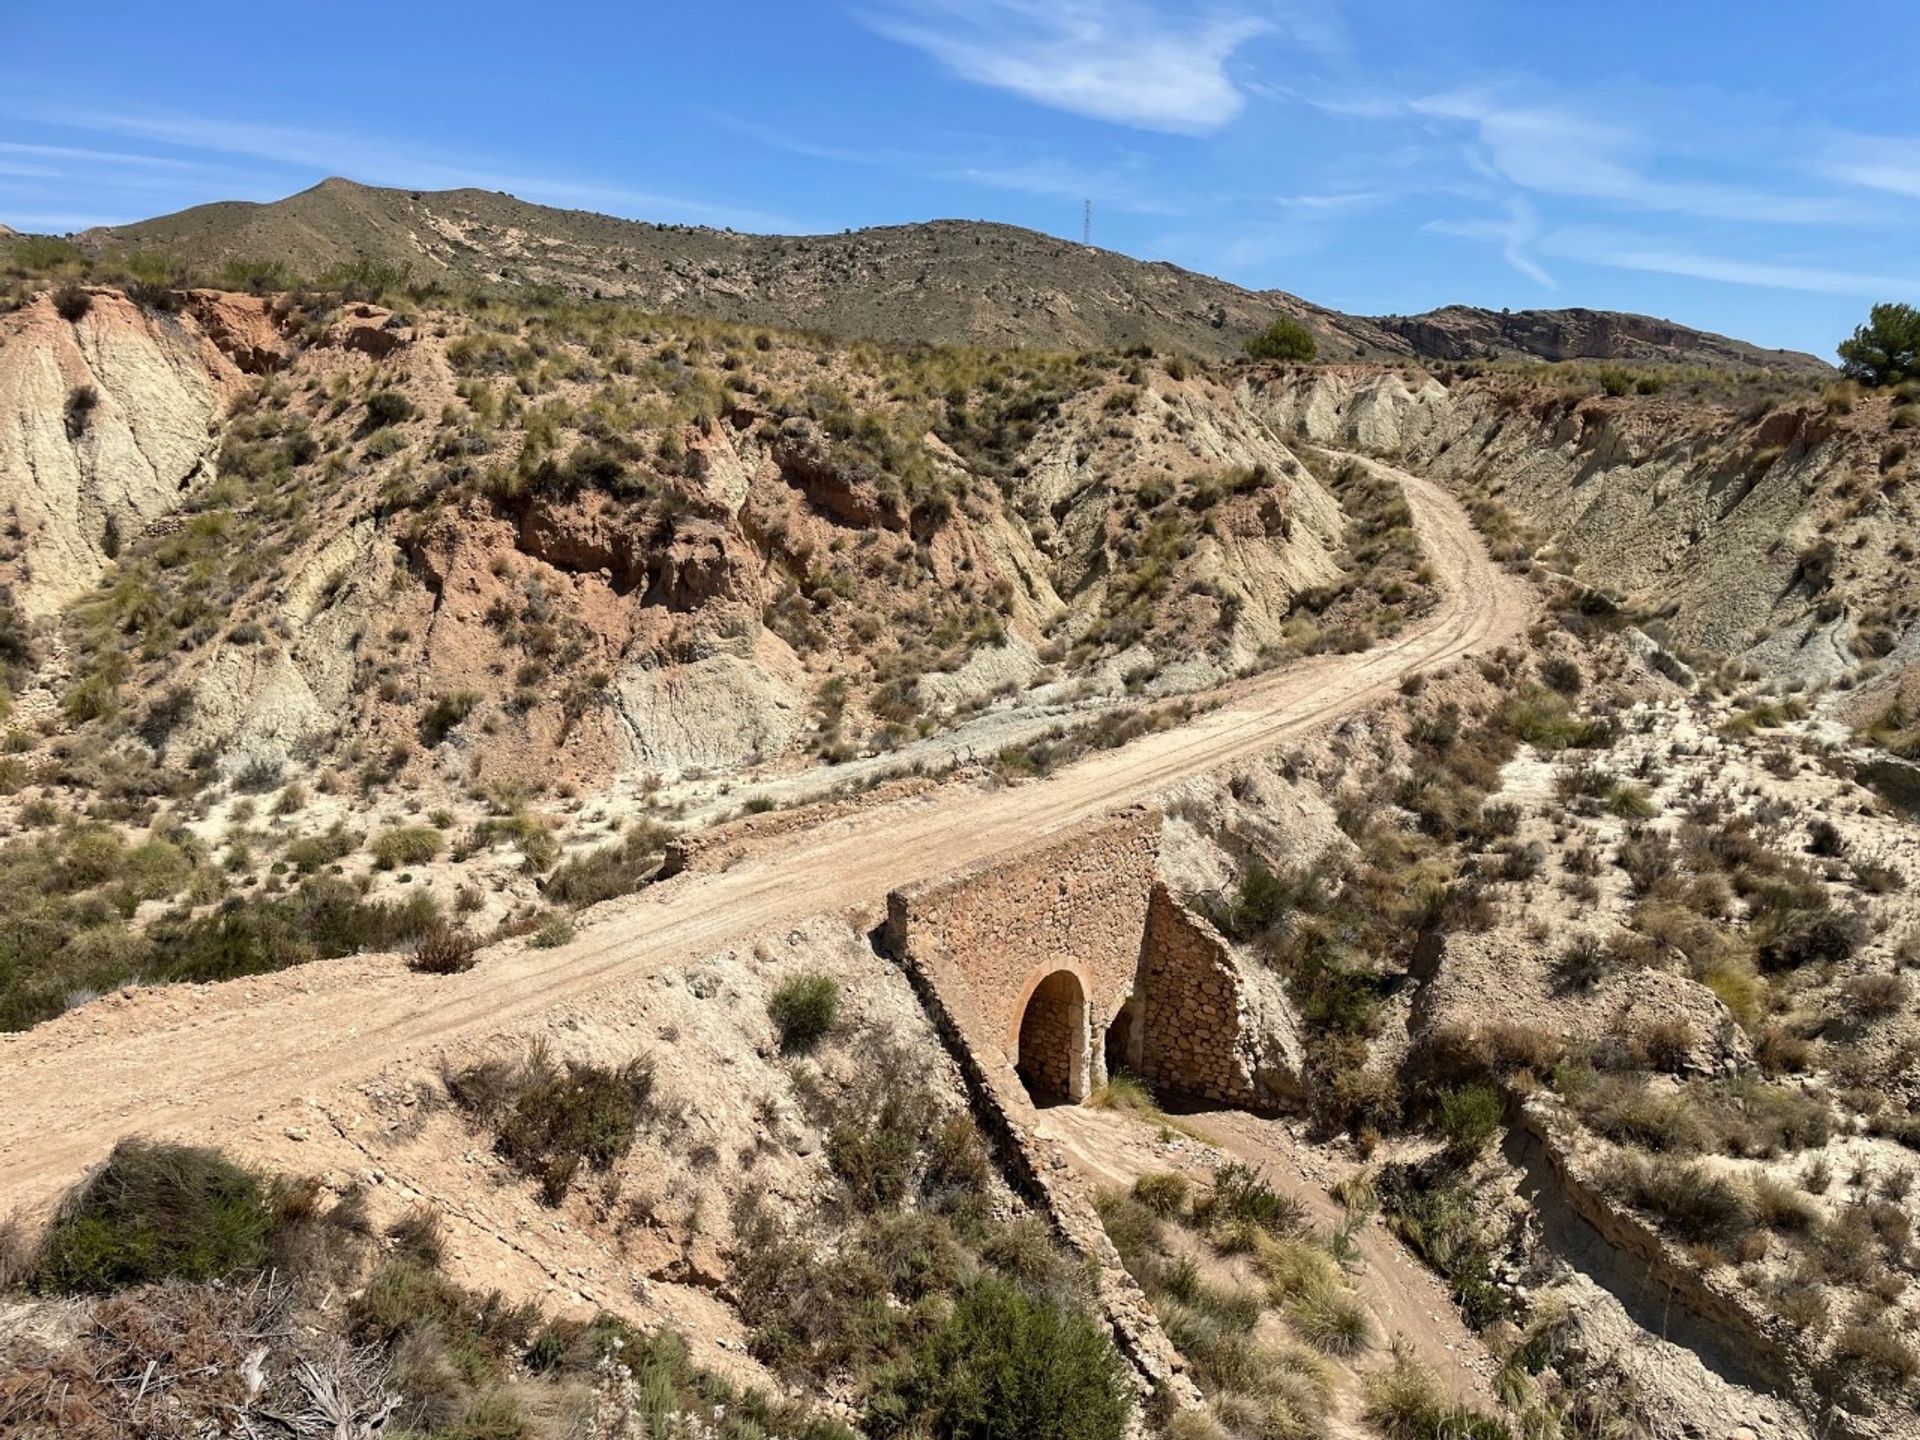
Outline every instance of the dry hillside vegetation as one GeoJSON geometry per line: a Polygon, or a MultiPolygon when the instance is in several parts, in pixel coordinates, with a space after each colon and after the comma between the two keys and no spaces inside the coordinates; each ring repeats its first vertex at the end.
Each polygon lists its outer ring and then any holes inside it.
{"type": "Polygon", "coordinates": [[[1813,722],[1806,701],[1745,679],[1736,665],[1683,684],[1616,607],[1599,617],[1584,587],[1549,578],[1554,620],[1536,633],[1534,655],[1494,654],[1471,676],[1417,687],[1404,715],[1185,801],[1181,821],[1217,838],[1178,860],[1218,925],[1285,978],[1302,1031],[1304,1135],[1339,1136],[1352,1147],[1347,1169],[1503,1356],[1502,1397],[1528,1414],[1558,1409],[1564,1433],[1667,1434],[1731,1414],[1760,1433],[1904,1435],[1920,1371],[1920,1323],[1913,1310],[1915,960],[1920,918],[1911,901],[1920,855],[1910,822],[1858,780],[1875,762],[1839,728],[1813,722]],[[1324,820],[1279,825],[1289,789],[1324,820]],[[1599,1394],[1625,1411],[1607,1423],[1586,1402],[1599,1394]],[[1660,1337],[1617,1348],[1639,1326],[1660,1337]]]}
{"type": "Polygon", "coordinates": [[[24,513],[7,649],[17,699],[4,773],[20,833],[4,865],[33,920],[5,968],[6,1009],[16,1026],[127,978],[202,979],[423,938],[450,917],[468,927],[605,898],[647,878],[676,820],[737,807],[750,784],[883,753],[945,731],[1029,774],[1081,745],[1058,734],[1061,716],[1106,712],[1094,743],[1113,743],[1165,719],[1127,713],[1128,699],[1188,690],[1313,651],[1363,649],[1430,606],[1431,587],[1398,492],[1356,468],[1296,458],[1219,378],[1156,357],[847,347],[595,306],[530,309],[496,302],[416,313],[313,295],[259,301],[195,292],[158,315],[113,292],[88,292],[89,309],[69,322],[47,297],[7,318],[6,352],[52,360],[95,398],[59,484],[98,528],[88,589],[36,562],[39,522],[24,513]],[[121,333],[208,359],[224,417],[153,518],[114,491],[106,436],[133,425],[146,399],[85,368],[93,345],[121,333]]]}
{"type": "MultiPolygon", "coordinates": [[[[289,1103],[249,1100],[229,1153],[126,1140],[51,1213],[8,1236],[0,1300],[0,1428],[30,1434],[191,1433],[231,1424],[440,1439],[670,1435],[1675,1440],[1909,1435],[1920,1397],[1911,395],[1831,389],[1802,375],[1504,364],[1548,322],[1451,317],[1466,349],[1434,366],[1200,362],[1163,343],[1078,351],[848,342],[748,322],[706,284],[734,284],[744,308],[821,258],[740,237],[711,244],[671,318],[576,292],[640,238],[581,218],[577,254],[508,232],[529,218],[488,198],[407,197],[429,246],[464,277],[570,286],[575,297],[411,284],[377,267],[267,295],[173,287],[169,261],[116,286],[57,252],[0,318],[0,1022],[35,1056],[92,1054],[88,1032],[243,988],[106,996],[132,984],[251,976],[360,951],[376,1037],[438,1007],[481,1013],[289,1103]],[[1160,877],[1215,932],[1275,1114],[1225,1113],[1115,1073],[1087,1110],[1001,1108],[978,1041],[946,1036],[857,914],[786,922],[706,955],[615,963],[700,873],[776,885],[782,851],[833,845],[884,804],[1020,806],[1020,820],[1102,762],[1049,774],[1097,746],[1154,769],[1160,877]],[[1354,699],[1330,728],[1239,703],[1326,681],[1354,699]],[[1209,722],[1262,728],[1225,774],[1180,767],[1209,722]],[[1142,1356],[1157,1339],[1182,1363],[1153,1386],[1142,1356]]],[[[285,213],[172,217],[140,243],[212,246],[285,213]]],[[[393,195],[326,189],[370,234],[390,234],[393,195]]],[[[890,237],[848,237],[840,284],[888,269],[890,237]]]]}
{"type": "Polygon", "coordinates": [[[822,923],[786,942],[690,965],[653,993],[585,1007],[553,1025],[445,1058],[437,1075],[373,1084],[359,1099],[392,1124],[346,1118],[283,1139],[282,1152],[330,1167],[312,1181],[246,1168],[212,1151],[129,1140],[39,1227],[11,1234],[0,1309],[0,1421],[11,1435],[116,1435],[138,1423],[188,1435],[237,1414],[264,1430],[283,1416],[323,1416],[346,1433],[470,1437],[717,1435],[737,1439],[940,1433],[1117,1438],[1136,1403],[1123,1363],[1092,1313],[1089,1273],[1007,1188],[904,981],[843,926],[822,923]],[[514,1289],[549,1255],[567,1261],[539,1305],[489,1289],[479,1257],[510,1236],[514,1289]],[[350,1125],[372,1146],[348,1172],[330,1166],[350,1125]],[[423,1204],[402,1174],[448,1198],[446,1211],[423,1204]]]}

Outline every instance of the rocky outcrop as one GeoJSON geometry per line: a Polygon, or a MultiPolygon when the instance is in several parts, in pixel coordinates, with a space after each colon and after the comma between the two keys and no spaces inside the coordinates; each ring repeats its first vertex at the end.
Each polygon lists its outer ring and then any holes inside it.
{"type": "Polygon", "coordinates": [[[777,668],[739,653],[718,653],[676,665],[639,664],[615,677],[613,696],[616,712],[627,735],[631,766],[674,776],[692,770],[736,767],[783,753],[802,722],[806,711],[801,696],[779,678],[777,668]]]}
{"type": "Polygon", "coordinates": [[[258,297],[214,290],[196,289],[185,292],[186,309],[211,341],[240,371],[252,375],[271,373],[287,366],[293,351],[268,304],[258,297]]]}
{"type": "Polygon", "coordinates": [[[1597,360],[1644,364],[1693,365],[1717,368],[1760,368],[1792,373],[1820,374],[1831,369],[1823,360],[1801,352],[1762,349],[1744,342],[1648,316],[1586,309],[1496,311],[1464,306],[1451,306],[1417,315],[1374,317],[1372,323],[1406,341],[1416,355],[1451,360],[1531,358],[1550,361],[1597,360]]]}
{"type": "Polygon", "coordinates": [[[872,477],[853,473],[842,458],[834,454],[828,438],[814,422],[798,415],[782,422],[770,450],[784,480],[799,489],[817,511],[844,525],[865,528],[878,525],[891,530],[905,529],[906,517],[890,498],[881,496],[872,477]]]}
{"type": "MultiPolygon", "coordinates": [[[[219,421],[244,380],[241,369],[202,327],[193,308],[176,315],[146,311],[116,291],[98,289],[79,319],[62,319],[48,295],[0,319],[0,497],[8,532],[0,542],[0,577],[29,616],[48,614],[95,584],[112,555],[174,509],[210,474],[219,421]]],[[[223,334],[243,324],[241,307],[222,307],[216,322],[223,334]]]]}
{"type": "Polygon", "coordinates": [[[386,358],[413,340],[414,332],[403,318],[381,306],[361,303],[350,306],[326,332],[325,343],[377,359],[386,358]]]}

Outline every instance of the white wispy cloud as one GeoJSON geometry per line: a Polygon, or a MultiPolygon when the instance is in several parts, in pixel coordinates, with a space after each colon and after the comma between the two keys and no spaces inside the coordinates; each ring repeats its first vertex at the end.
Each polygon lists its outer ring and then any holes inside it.
{"type": "Polygon", "coordinates": [[[1078,202],[1087,198],[1102,206],[1139,214],[1176,215],[1188,208],[1166,185],[1157,182],[1137,160],[1099,166],[1076,163],[1057,154],[1008,154],[994,142],[969,139],[967,156],[887,147],[859,147],[831,144],[719,111],[707,112],[714,122],[775,150],[824,163],[877,168],[921,178],[931,177],[1078,202]]]}
{"type": "Polygon", "coordinates": [[[1743,258],[1672,248],[1663,239],[1572,229],[1552,233],[1541,241],[1541,248],[1551,254],[1607,267],[1770,289],[1876,299],[1895,297],[1920,298],[1920,271],[1901,275],[1858,271],[1844,267],[1743,258]]]}
{"type": "Polygon", "coordinates": [[[1393,203],[1404,197],[1405,192],[1374,190],[1336,193],[1306,193],[1276,196],[1273,203],[1287,210],[1331,217],[1374,210],[1393,203]]]}
{"type": "MultiPolygon", "coordinates": [[[[1015,93],[1035,103],[1101,120],[1171,133],[1202,134],[1220,129],[1242,112],[1246,96],[1227,71],[1227,62],[1246,41],[1283,27],[1272,17],[1215,9],[1198,15],[1163,13],[1137,0],[910,0],[861,14],[878,33],[925,52],[962,79],[1015,93]]],[[[1331,31],[1315,31],[1303,22],[1285,27],[1304,44],[1337,44],[1331,31]]]]}
{"type": "Polygon", "coordinates": [[[1676,213],[1711,219],[1793,225],[1830,225],[1865,218],[1859,207],[1830,195],[1805,194],[1703,179],[1671,179],[1650,172],[1662,157],[1662,143],[1638,129],[1563,106],[1509,102],[1490,89],[1467,89],[1410,100],[1408,110],[1414,115],[1472,126],[1481,153],[1468,162],[1483,161],[1482,169],[1530,192],[1606,202],[1622,208],[1676,213]]]}
{"type": "Polygon", "coordinates": [[[123,151],[108,151],[90,148],[20,142],[0,141],[0,154],[24,157],[51,162],[76,162],[86,164],[174,171],[188,171],[206,168],[202,164],[178,158],[123,151]]]}
{"type": "Polygon", "coordinates": [[[1846,136],[1829,142],[1818,165],[1822,172],[1845,183],[1904,197],[1920,198],[1920,139],[1856,136],[1846,136]]]}
{"type": "Polygon", "coordinates": [[[1545,288],[1558,289],[1556,279],[1532,256],[1531,249],[1540,236],[1540,224],[1533,207],[1520,197],[1510,197],[1505,203],[1503,216],[1499,218],[1431,221],[1423,227],[1427,232],[1494,243],[1499,247],[1502,257],[1516,271],[1545,288]]]}

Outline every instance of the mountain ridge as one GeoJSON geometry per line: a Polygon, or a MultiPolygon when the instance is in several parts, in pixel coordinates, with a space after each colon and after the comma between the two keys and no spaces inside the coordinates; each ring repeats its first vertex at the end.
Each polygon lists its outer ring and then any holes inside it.
{"type": "Polygon", "coordinates": [[[134,223],[84,231],[74,241],[97,254],[119,249],[154,251],[195,270],[214,270],[236,261],[280,260],[296,275],[316,275],[359,261],[407,268],[416,278],[508,286],[547,286],[660,311],[890,342],[1108,348],[1145,344],[1219,358],[1237,353],[1245,337],[1284,314],[1313,331],[1323,360],[1580,360],[1824,374],[1830,366],[1805,353],[1770,349],[1654,317],[1583,308],[1500,312],[1453,304],[1412,316],[1351,316],[1279,289],[1253,290],[1161,260],[1142,260],[998,222],[942,219],[817,235],[765,235],[637,220],[540,205],[476,188],[434,191],[367,186],[337,175],[279,201],[219,201],[134,223]]]}

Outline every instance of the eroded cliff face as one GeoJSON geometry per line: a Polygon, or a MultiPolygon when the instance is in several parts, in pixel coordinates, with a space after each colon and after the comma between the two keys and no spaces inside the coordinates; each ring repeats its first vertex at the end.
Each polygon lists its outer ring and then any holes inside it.
{"type": "Polygon", "coordinates": [[[1849,414],[1830,413],[1816,401],[1747,410],[1660,396],[1579,396],[1502,377],[1465,378],[1354,367],[1306,369],[1248,385],[1246,398],[1286,436],[1383,453],[1496,502],[1542,535],[1589,580],[1662,617],[1675,642],[1752,660],[1777,675],[1810,681],[1833,680],[1871,659],[1889,657],[1893,669],[1920,657],[1913,567],[1914,475],[1905,447],[1889,430],[1889,401],[1866,398],[1849,414]]]}
{"type": "MultiPolygon", "coordinates": [[[[82,291],[90,300],[84,314],[70,321],[57,312],[50,294],[0,319],[0,498],[6,512],[6,536],[0,543],[0,576],[28,616],[51,614],[98,582],[111,556],[181,505],[190,491],[208,478],[224,410],[246,378],[190,307],[172,315],[144,310],[113,289],[82,291]]],[[[210,314],[235,337],[249,328],[248,312],[260,302],[233,296],[210,314]]]]}
{"type": "Polygon", "coordinates": [[[1011,707],[1034,719],[1079,704],[1207,686],[1299,643],[1295,598],[1339,582],[1349,516],[1246,398],[1209,372],[1116,356],[1089,363],[971,352],[900,358],[627,318],[509,319],[186,291],[156,311],[102,287],[73,319],[46,293],[0,323],[0,493],[18,532],[0,572],[61,663],[40,677],[36,713],[110,714],[162,764],[244,769],[397,756],[459,785],[718,773],[811,755],[841,760],[1011,707]]]}
{"type": "Polygon", "coordinates": [[[1836,415],[1811,402],[1749,413],[1670,395],[1580,395],[1515,378],[1361,366],[1197,371],[1152,362],[964,374],[934,383],[891,361],[770,341],[764,350],[694,333],[648,352],[616,340],[352,304],[316,317],[251,297],[192,292],[163,314],[102,288],[72,321],[46,295],[0,322],[0,491],[15,529],[0,569],[30,619],[119,593],[101,613],[147,637],[126,680],[130,714],[170,760],[215,754],[223,771],[399,745],[441,701],[458,712],[430,747],[443,776],[538,780],[558,768],[578,783],[751,767],[809,751],[841,758],[987,708],[1206,686],[1299,644],[1299,596],[1337,581],[1348,515],[1295,449],[1371,451],[1497,502],[1588,578],[1660,618],[1649,628],[1677,645],[1746,657],[1785,677],[1828,681],[1884,656],[1889,686],[1913,657],[1910,472],[1878,399],[1836,415]],[[362,407],[380,390],[402,397],[409,412],[382,426],[362,407]],[[694,383],[713,386],[702,413],[674,413],[694,383]],[[224,578],[189,603],[180,598],[209,567],[224,578]]]}

